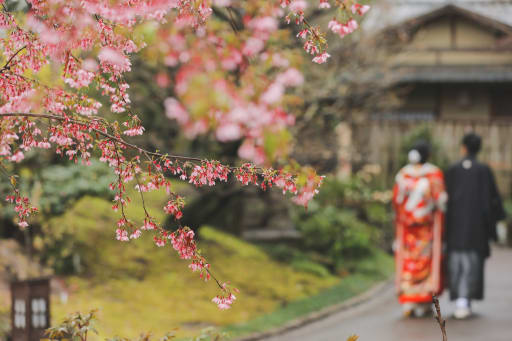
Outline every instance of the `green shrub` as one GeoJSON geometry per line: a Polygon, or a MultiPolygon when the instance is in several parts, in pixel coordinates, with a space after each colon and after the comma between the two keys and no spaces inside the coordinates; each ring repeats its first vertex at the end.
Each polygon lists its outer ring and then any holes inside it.
{"type": "Polygon", "coordinates": [[[266,244],[264,243],[259,245],[265,252],[267,254],[272,258],[280,262],[291,264],[294,261],[296,261],[308,259],[308,255],[307,255],[297,248],[283,243],[270,243],[266,244]]]}
{"type": "Polygon", "coordinates": [[[390,223],[391,218],[389,209],[388,205],[382,203],[376,202],[370,202],[363,207],[367,221],[372,224],[380,225],[384,225],[390,223]]]}
{"type": "Polygon", "coordinates": [[[445,153],[444,153],[442,148],[438,141],[435,140],[429,127],[425,125],[420,126],[407,135],[402,141],[400,149],[399,162],[400,167],[405,166],[408,162],[408,153],[414,146],[417,141],[422,140],[428,142],[431,146],[431,153],[429,161],[442,169],[444,169],[448,167],[450,163],[449,159],[445,153]]]}
{"type": "Polygon", "coordinates": [[[370,254],[371,249],[375,246],[378,234],[377,230],[365,222],[359,219],[354,211],[349,209],[341,209],[329,205],[329,206],[316,208],[315,212],[303,217],[302,221],[298,222],[298,228],[304,236],[304,240],[305,246],[314,251],[327,254],[334,264],[337,265],[345,258],[362,258],[370,254]]]}
{"type": "Polygon", "coordinates": [[[379,245],[382,249],[389,250],[391,249],[392,242],[395,237],[395,231],[393,221],[393,215],[391,212],[391,205],[378,202],[371,202],[364,205],[364,210],[365,220],[369,222],[373,226],[374,226],[380,231],[379,236],[379,245]]]}
{"type": "Polygon", "coordinates": [[[367,167],[345,181],[332,177],[327,178],[319,194],[310,204],[307,211],[297,210],[294,219],[297,229],[302,233],[304,248],[303,252],[313,252],[318,255],[327,256],[329,268],[340,270],[340,264],[355,263],[366,258],[377,248],[387,248],[388,240],[393,233],[390,201],[390,191],[378,191],[374,180],[379,171],[374,167],[367,167]]]}
{"type": "Polygon", "coordinates": [[[291,262],[291,264],[292,268],[298,271],[306,272],[310,273],[319,277],[329,277],[330,273],[328,269],[320,264],[307,260],[296,260],[291,262]]]}
{"type": "Polygon", "coordinates": [[[91,160],[91,164],[87,167],[77,164],[56,165],[47,167],[40,172],[40,181],[42,188],[41,199],[39,205],[41,210],[51,215],[57,215],[62,213],[77,200],[86,195],[95,196],[112,199],[113,197],[113,192],[109,190],[109,184],[115,180],[115,176],[107,165],[101,162],[95,160],[91,160]]]}

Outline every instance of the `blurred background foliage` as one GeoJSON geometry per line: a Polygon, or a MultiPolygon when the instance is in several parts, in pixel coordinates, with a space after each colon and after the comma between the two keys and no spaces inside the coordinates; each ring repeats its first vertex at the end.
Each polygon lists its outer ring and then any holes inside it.
{"type": "Polygon", "coordinates": [[[326,179],[323,189],[319,194],[310,204],[307,210],[295,210],[294,222],[303,237],[304,248],[326,257],[326,263],[333,272],[337,273],[350,272],[355,270],[351,262],[371,257],[375,250],[380,249],[389,250],[389,246],[393,236],[392,217],[390,204],[391,194],[389,190],[380,191],[376,189],[374,178],[379,168],[368,166],[352,177],[342,180],[332,177],[326,179]]]}
{"type": "Polygon", "coordinates": [[[436,141],[433,137],[432,132],[430,127],[426,125],[420,125],[415,129],[408,135],[404,139],[401,144],[399,159],[400,165],[401,167],[405,166],[408,162],[408,153],[415,145],[419,141],[426,141],[430,145],[431,149],[431,154],[428,162],[433,164],[444,170],[450,166],[451,162],[447,155],[443,151],[440,144],[440,141],[436,141]]]}

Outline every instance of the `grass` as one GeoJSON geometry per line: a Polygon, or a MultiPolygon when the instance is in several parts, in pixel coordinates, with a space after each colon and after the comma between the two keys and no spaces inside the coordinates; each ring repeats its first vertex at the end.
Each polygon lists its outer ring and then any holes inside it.
{"type": "Polygon", "coordinates": [[[393,270],[393,262],[390,256],[380,251],[376,251],[372,257],[360,262],[357,272],[349,275],[332,287],[319,293],[306,298],[295,301],[285,305],[270,313],[251,320],[245,323],[228,326],[225,330],[233,337],[238,337],[256,332],[260,332],[284,325],[286,323],[305,315],[342,302],[364,292],[380,281],[387,279],[391,274],[393,270]]]}
{"type": "MultiPolygon", "coordinates": [[[[117,215],[110,210],[111,203],[102,199],[86,197],[80,200],[65,215],[49,220],[44,230],[52,231],[59,239],[67,235],[73,235],[72,251],[80,254],[84,270],[81,276],[67,277],[66,281],[70,290],[69,299],[66,304],[54,297],[51,311],[53,324],[60,322],[66,315],[78,311],[85,312],[99,307],[98,340],[113,336],[134,337],[147,330],[159,337],[178,326],[178,336],[188,337],[197,334],[199,330],[211,326],[219,328],[229,325],[241,324],[299,300],[316,294],[339,283],[340,279],[332,275],[320,276],[308,271],[301,271],[272,259],[260,248],[209,227],[200,229],[200,247],[211,263],[214,274],[224,281],[230,280],[241,291],[233,308],[228,311],[220,312],[210,299],[218,294],[218,289],[213,282],[205,283],[187,268],[187,263],[179,259],[171,247],[156,248],[149,235],[134,242],[122,243],[113,240],[117,215]]],[[[157,216],[164,204],[165,197],[153,192],[146,199],[146,203],[157,216]]],[[[135,196],[132,213],[139,214],[135,196]]]]}
{"type": "MultiPolygon", "coordinates": [[[[214,274],[223,281],[229,281],[241,291],[232,309],[220,312],[210,300],[220,292],[214,283],[201,281],[196,274],[190,272],[185,261],[180,260],[170,247],[156,248],[149,235],[134,242],[122,243],[114,240],[114,232],[118,216],[111,210],[109,201],[85,196],[63,215],[49,220],[44,227],[48,237],[64,240],[70,236],[72,241],[66,252],[80,254],[83,271],[81,275],[65,278],[70,291],[68,302],[62,303],[57,296],[52,299],[52,324],[57,324],[68,314],[78,311],[85,312],[99,307],[98,336],[90,340],[103,340],[107,337],[119,336],[133,338],[144,332],[152,332],[157,338],[178,327],[178,337],[190,337],[196,335],[204,328],[211,327],[226,330],[234,337],[275,327],[308,313],[345,300],[368,289],[377,282],[389,276],[392,268],[390,257],[379,251],[366,260],[350,265],[358,271],[343,278],[331,275],[318,263],[302,261],[288,264],[275,261],[264,248],[249,243],[209,227],[202,228],[199,233],[201,250],[211,263],[214,274]]],[[[164,219],[162,211],[165,201],[165,195],[160,193],[149,193],[145,200],[150,211],[158,219],[164,219]]],[[[134,217],[144,216],[137,196],[132,195],[133,203],[129,212],[134,217]]]]}

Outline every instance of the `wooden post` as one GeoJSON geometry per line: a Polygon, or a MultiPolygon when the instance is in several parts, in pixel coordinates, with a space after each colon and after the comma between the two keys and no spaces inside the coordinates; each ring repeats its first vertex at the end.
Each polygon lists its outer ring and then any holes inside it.
{"type": "Polygon", "coordinates": [[[338,140],[338,170],[337,174],[339,179],[345,179],[349,178],[352,172],[352,151],[353,147],[352,134],[352,129],[349,123],[343,122],[336,127],[336,132],[338,140]]]}

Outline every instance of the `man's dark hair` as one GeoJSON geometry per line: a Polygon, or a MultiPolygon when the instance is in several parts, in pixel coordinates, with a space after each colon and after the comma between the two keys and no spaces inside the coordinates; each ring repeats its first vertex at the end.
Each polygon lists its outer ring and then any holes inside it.
{"type": "Polygon", "coordinates": [[[480,136],[474,133],[469,133],[464,136],[462,140],[462,144],[466,147],[468,154],[472,155],[476,155],[480,150],[481,148],[482,140],[480,136]]]}
{"type": "Polygon", "coordinates": [[[430,157],[431,149],[429,142],[425,140],[418,140],[414,145],[413,149],[418,151],[421,157],[419,162],[422,164],[426,163],[430,157]]]}

